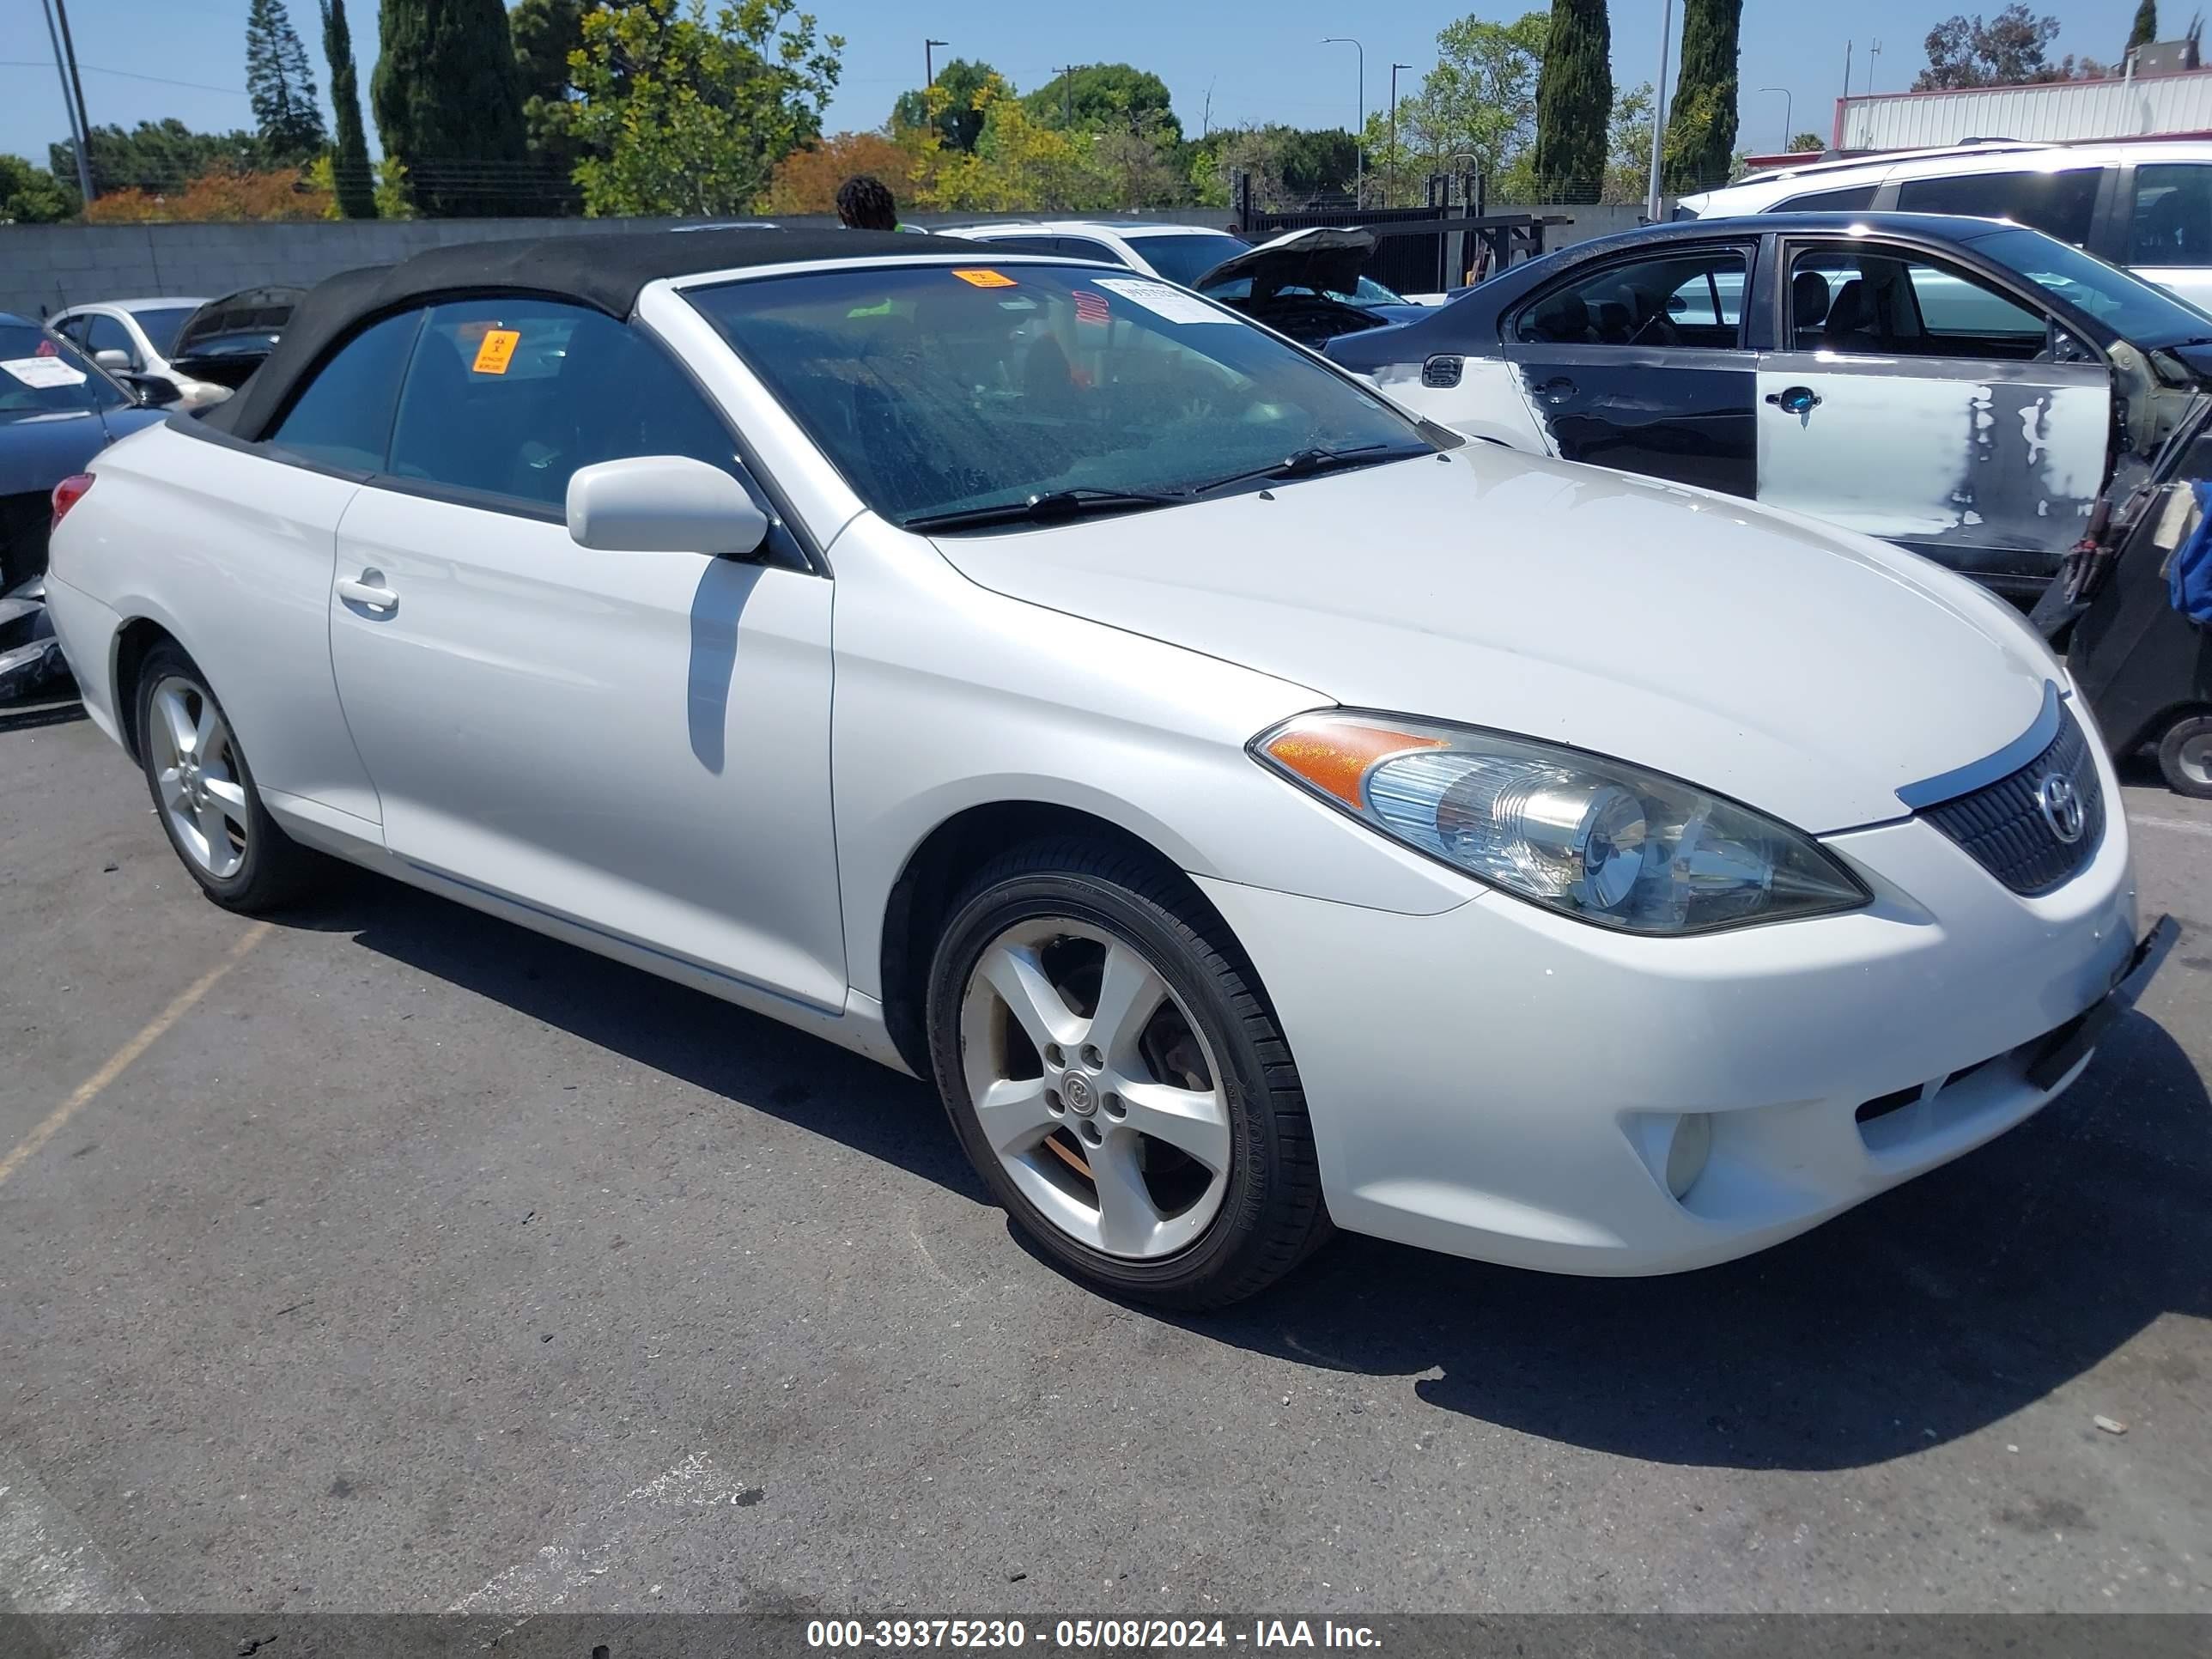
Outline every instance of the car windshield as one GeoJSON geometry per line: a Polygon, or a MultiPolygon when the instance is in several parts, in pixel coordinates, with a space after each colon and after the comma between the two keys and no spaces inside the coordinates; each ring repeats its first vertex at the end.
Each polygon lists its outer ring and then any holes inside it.
{"type": "Polygon", "coordinates": [[[0,323],[0,420],[9,421],[124,407],[131,400],[73,345],[37,326],[22,323],[0,323]]]}
{"type": "Polygon", "coordinates": [[[1155,271],[1170,282],[1193,288],[1206,271],[1231,258],[1249,251],[1250,245],[1234,236],[1221,232],[1194,234],[1123,234],[1124,242],[1155,271]]]}
{"type": "Polygon", "coordinates": [[[179,332],[198,307],[185,306],[135,310],[131,314],[156,352],[166,357],[173,353],[179,332]]]}
{"type": "Polygon", "coordinates": [[[2043,233],[2022,228],[2008,228],[1971,239],[1973,248],[2092,316],[2131,343],[2151,347],[2212,338],[2212,317],[2162,289],[2043,233]]]}
{"type": "Polygon", "coordinates": [[[689,290],[687,296],[731,343],[872,507],[897,523],[1069,493],[1171,496],[1299,455],[1387,461],[1434,448],[1408,416],[1309,356],[1214,306],[1146,277],[1010,261],[989,267],[937,265],[848,269],[760,278],[689,290]]]}

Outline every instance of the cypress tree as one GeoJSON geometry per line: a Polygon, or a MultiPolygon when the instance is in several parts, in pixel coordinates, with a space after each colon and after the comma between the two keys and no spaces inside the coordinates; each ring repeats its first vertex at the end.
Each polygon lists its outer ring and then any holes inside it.
{"type": "Polygon", "coordinates": [[[496,216],[531,211],[538,206],[537,174],[529,159],[514,53],[505,10],[498,0],[380,0],[381,52],[371,82],[371,103],[386,153],[405,167],[415,205],[426,216],[496,216]]]}
{"type": "Polygon", "coordinates": [[[2129,49],[2156,42],[2158,39],[2158,27],[2155,0],[2141,0],[2127,44],[2129,49]]]}
{"type": "Polygon", "coordinates": [[[331,96],[336,116],[336,137],[332,154],[333,182],[339,210],[347,219],[375,218],[374,178],[368,158],[358,94],[357,75],[343,0],[321,0],[323,44],[331,74],[331,96]]]}
{"type": "Polygon", "coordinates": [[[327,140],[308,58],[282,0],[252,0],[246,26],[246,76],[248,94],[268,160],[281,165],[303,164],[323,149],[327,140]]]}
{"type": "Polygon", "coordinates": [[[1707,189],[1726,181],[1733,164],[1737,126],[1739,39],[1742,0],[1685,0],[1680,70],[1665,141],[1666,166],[1674,189],[1707,189]]]}
{"type": "Polygon", "coordinates": [[[1610,70],[1610,30],[1606,0],[1554,0],[1537,89],[1537,125],[1534,167],[1542,199],[1568,202],[1597,199],[1606,171],[1613,93],[1610,70]]]}

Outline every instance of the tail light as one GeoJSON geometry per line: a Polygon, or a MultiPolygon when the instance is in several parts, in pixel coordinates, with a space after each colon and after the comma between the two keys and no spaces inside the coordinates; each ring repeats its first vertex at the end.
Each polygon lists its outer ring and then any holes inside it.
{"type": "Polygon", "coordinates": [[[78,473],[68,476],[57,483],[51,494],[52,517],[51,527],[58,528],[70,508],[88,493],[94,482],[94,476],[88,473],[78,473]]]}

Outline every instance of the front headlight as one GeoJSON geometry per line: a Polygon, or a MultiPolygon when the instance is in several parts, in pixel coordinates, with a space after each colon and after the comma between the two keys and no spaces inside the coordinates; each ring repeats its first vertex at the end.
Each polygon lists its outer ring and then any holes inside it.
{"type": "Polygon", "coordinates": [[[1264,764],[1397,841],[1489,884],[1589,922],[1640,933],[1684,933],[1843,911],[1870,902],[1864,885],[1807,835],[1680,781],[1599,756],[1491,732],[1384,715],[1332,711],[1298,716],[1254,738],[1249,750],[1264,764]]]}

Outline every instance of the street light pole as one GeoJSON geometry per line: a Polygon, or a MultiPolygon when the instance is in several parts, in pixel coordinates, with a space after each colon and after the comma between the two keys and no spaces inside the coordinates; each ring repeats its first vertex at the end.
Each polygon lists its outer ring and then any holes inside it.
{"type": "Polygon", "coordinates": [[[1390,116],[1390,155],[1386,179],[1386,208],[1395,193],[1396,169],[1399,149],[1399,104],[1397,88],[1397,75],[1401,70],[1410,71],[1412,65],[1393,63],[1391,69],[1390,116]]]}
{"type": "Polygon", "coordinates": [[[1355,207],[1364,207],[1364,46],[1355,39],[1347,37],[1328,37],[1321,44],[1352,44],[1358,55],[1358,124],[1355,129],[1355,207]]]}
{"type": "Polygon", "coordinates": [[[949,45],[949,41],[925,38],[925,56],[926,75],[924,88],[925,94],[934,83],[933,52],[934,48],[949,45]]]}
{"type": "Polygon", "coordinates": [[[42,0],[42,8],[52,44],[64,99],[67,121],[72,137],[82,199],[88,206],[94,198],[88,155],[88,135],[84,129],[82,107],[72,94],[71,62],[56,30],[55,15],[49,0],[42,0]]]}
{"type": "Polygon", "coordinates": [[[1672,0],[1662,0],[1662,21],[1660,34],[1660,57],[1657,79],[1655,82],[1651,151],[1645,217],[1655,223],[1659,218],[1662,201],[1662,159],[1667,98],[1667,81],[1672,28],[1672,0]]]}
{"type": "Polygon", "coordinates": [[[1792,112],[1794,102],[1790,90],[1784,88],[1769,87],[1758,89],[1762,94],[1778,93],[1785,98],[1785,113],[1784,123],[1785,142],[1783,148],[1785,152],[1794,134],[1792,131],[1792,112]]]}

